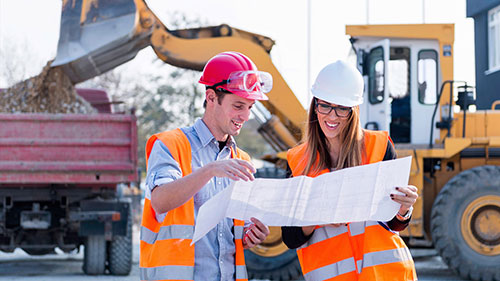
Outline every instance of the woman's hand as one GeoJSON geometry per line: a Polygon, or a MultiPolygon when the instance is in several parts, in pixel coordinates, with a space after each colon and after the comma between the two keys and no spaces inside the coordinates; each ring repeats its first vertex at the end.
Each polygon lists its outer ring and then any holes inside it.
{"type": "Polygon", "coordinates": [[[409,185],[405,187],[396,187],[396,190],[404,194],[400,195],[396,194],[390,194],[392,200],[400,204],[401,204],[401,206],[399,210],[399,214],[403,216],[404,216],[415,203],[418,197],[418,195],[417,191],[418,191],[417,187],[416,187],[412,185],[409,185]]]}
{"type": "Polygon", "coordinates": [[[316,226],[304,226],[303,228],[302,226],[302,230],[305,236],[307,236],[311,235],[311,234],[314,230],[316,226]]]}
{"type": "Polygon", "coordinates": [[[333,224],[328,224],[324,226],[335,227],[339,227],[343,225],[347,226],[347,223],[331,223],[333,224]]]}

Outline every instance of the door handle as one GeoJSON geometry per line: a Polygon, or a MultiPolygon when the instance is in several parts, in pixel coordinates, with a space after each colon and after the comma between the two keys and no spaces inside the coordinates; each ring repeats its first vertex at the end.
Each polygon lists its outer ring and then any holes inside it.
{"type": "Polygon", "coordinates": [[[377,122],[373,121],[369,122],[368,121],[365,125],[365,129],[374,130],[379,130],[379,126],[377,122]]]}

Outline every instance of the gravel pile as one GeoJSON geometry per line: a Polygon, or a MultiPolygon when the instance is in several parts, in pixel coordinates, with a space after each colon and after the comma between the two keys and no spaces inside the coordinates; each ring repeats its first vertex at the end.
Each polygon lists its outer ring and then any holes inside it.
{"type": "Polygon", "coordinates": [[[79,113],[84,114],[97,112],[92,106],[76,93],[75,87],[61,69],[57,68],[51,68],[50,65],[53,61],[49,61],[40,74],[16,84],[8,89],[0,90],[0,112],[9,113],[79,113]]]}

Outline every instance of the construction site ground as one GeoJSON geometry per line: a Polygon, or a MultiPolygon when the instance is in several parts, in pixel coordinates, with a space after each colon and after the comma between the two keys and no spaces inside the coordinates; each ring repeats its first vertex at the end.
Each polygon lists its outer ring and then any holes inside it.
{"type": "MultiPolygon", "coordinates": [[[[18,249],[13,253],[6,253],[0,252],[0,281],[6,280],[27,281],[47,281],[86,280],[133,281],[140,280],[139,273],[139,226],[134,226],[134,233],[133,264],[130,276],[113,276],[109,275],[101,276],[85,276],[81,269],[83,262],[83,246],[80,253],[75,253],[65,254],[59,251],[58,255],[34,256],[30,256],[18,249]]],[[[412,249],[411,251],[416,265],[419,281],[444,280],[462,280],[451,271],[446,266],[441,259],[433,249],[412,249]]]]}

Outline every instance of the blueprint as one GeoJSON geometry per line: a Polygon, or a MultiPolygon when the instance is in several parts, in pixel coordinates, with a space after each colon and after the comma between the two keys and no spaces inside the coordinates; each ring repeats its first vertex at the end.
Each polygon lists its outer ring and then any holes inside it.
{"type": "Polygon", "coordinates": [[[324,174],[314,178],[302,176],[286,179],[256,179],[252,181],[235,181],[228,187],[206,202],[199,210],[196,220],[193,243],[202,237],[225,217],[234,218],[248,221],[253,216],[269,226],[301,226],[362,221],[388,221],[392,219],[400,208],[400,204],[391,200],[390,194],[400,194],[394,187],[408,185],[409,176],[411,165],[411,156],[399,159],[386,161],[344,169],[324,174]]]}

